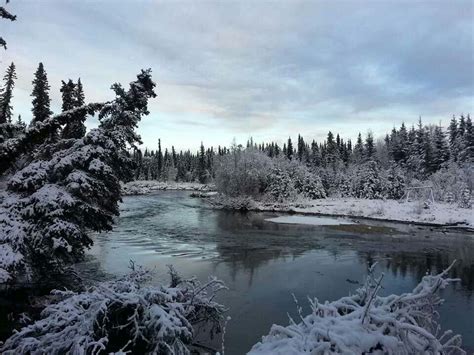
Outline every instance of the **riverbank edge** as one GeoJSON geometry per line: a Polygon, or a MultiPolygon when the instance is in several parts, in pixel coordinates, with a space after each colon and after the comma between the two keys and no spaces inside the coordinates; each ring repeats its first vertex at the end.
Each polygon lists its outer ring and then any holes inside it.
{"type": "Polygon", "coordinates": [[[474,233],[474,209],[462,209],[450,204],[436,203],[424,211],[431,211],[436,210],[438,217],[431,215],[426,215],[419,202],[405,202],[393,200],[373,200],[350,198],[333,198],[298,201],[291,203],[278,203],[274,202],[268,203],[257,201],[249,197],[231,198],[216,192],[216,187],[212,184],[206,184],[186,182],[165,182],[145,180],[135,180],[122,185],[123,195],[128,196],[148,194],[159,191],[185,191],[196,192],[193,197],[201,198],[210,208],[234,211],[271,212],[291,215],[314,216],[322,216],[342,218],[363,219],[383,222],[409,224],[428,227],[443,228],[474,233]],[[393,218],[393,213],[384,214],[384,210],[395,210],[401,213],[400,218],[393,218]],[[326,208],[337,206],[332,212],[326,212],[319,210],[326,208]],[[361,213],[346,209],[349,204],[361,213]],[[451,215],[451,219],[446,220],[445,214],[451,215]],[[440,222],[440,216],[444,216],[444,220],[440,222]],[[428,216],[431,220],[427,221],[428,216]]]}
{"type": "MultiPolygon", "coordinates": [[[[372,216],[365,214],[343,213],[345,212],[332,213],[317,211],[310,211],[311,207],[299,207],[286,204],[272,203],[269,205],[248,198],[245,204],[245,208],[235,208],[230,204],[221,202],[222,196],[202,194],[201,198],[212,208],[233,211],[241,211],[264,212],[280,213],[288,215],[314,216],[357,219],[362,219],[382,222],[397,223],[429,227],[442,228],[459,231],[465,231],[474,233],[474,218],[470,221],[464,220],[460,220],[449,222],[431,222],[413,219],[390,218],[382,216],[372,216]]],[[[350,199],[351,202],[373,202],[374,205],[383,205],[386,200],[376,200],[350,199]]],[[[345,202],[346,200],[342,198],[332,198],[326,200],[329,202],[345,202]]],[[[316,200],[321,203],[324,200],[316,200]]],[[[398,201],[389,201],[394,202],[398,203],[398,201]]],[[[474,215],[474,211],[470,210],[474,215]]]]}
{"type": "Polygon", "coordinates": [[[165,182],[145,180],[137,180],[122,184],[122,194],[125,196],[143,195],[152,193],[156,191],[185,191],[208,192],[214,192],[217,190],[213,184],[205,184],[189,182],[165,182]]]}

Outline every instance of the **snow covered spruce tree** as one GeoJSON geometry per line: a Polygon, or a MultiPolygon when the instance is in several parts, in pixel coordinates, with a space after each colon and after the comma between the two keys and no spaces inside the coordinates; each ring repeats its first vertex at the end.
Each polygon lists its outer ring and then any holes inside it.
{"type": "Polygon", "coordinates": [[[0,143],[16,135],[17,132],[23,128],[12,122],[12,115],[13,117],[12,106],[13,90],[15,85],[16,75],[16,71],[15,64],[12,62],[10,66],[7,69],[5,75],[3,79],[3,84],[0,88],[0,143]]]}
{"type": "MultiPolygon", "coordinates": [[[[81,81],[79,78],[76,85],[70,78],[67,83],[62,81],[61,91],[62,95],[62,111],[64,112],[79,107],[83,106],[85,102],[85,98],[81,81]]],[[[87,116],[82,112],[77,112],[78,117],[73,117],[71,121],[67,123],[62,131],[62,138],[81,138],[86,134],[86,129],[84,122],[87,116]]]]}
{"type": "Polygon", "coordinates": [[[51,117],[39,115],[27,129],[24,135],[7,141],[0,145],[0,173],[15,171],[12,166],[24,165],[8,179],[8,188],[0,197],[0,283],[14,283],[26,279],[36,281],[43,277],[62,272],[67,264],[76,260],[82,256],[85,248],[93,243],[87,232],[111,230],[114,216],[119,214],[120,180],[131,180],[133,163],[127,149],[141,141],[135,130],[142,116],[148,114],[147,105],[148,99],[156,96],[150,70],[143,70],[127,91],[119,83],[112,86],[116,96],[114,100],[105,104],[91,104],[51,117]],[[83,138],[65,139],[47,143],[50,133],[86,113],[91,114],[99,111],[99,127],[88,132],[83,138]]]}

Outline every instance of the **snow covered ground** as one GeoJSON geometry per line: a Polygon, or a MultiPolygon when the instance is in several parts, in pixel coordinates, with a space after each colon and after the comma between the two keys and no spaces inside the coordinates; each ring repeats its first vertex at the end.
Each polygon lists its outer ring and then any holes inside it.
{"type": "MultiPolygon", "coordinates": [[[[356,218],[368,218],[382,220],[438,225],[458,225],[469,228],[474,228],[474,209],[468,209],[460,208],[454,204],[436,202],[426,205],[422,202],[416,201],[393,200],[345,198],[331,198],[312,200],[300,199],[294,202],[281,203],[254,201],[248,198],[228,198],[220,194],[215,194],[215,186],[196,183],[150,181],[145,179],[124,184],[122,188],[125,195],[136,195],[145,194],[160,190],[176,190],[199,191],[204,193],[195,195],[198,197],[207,198],[217,208],[225,206],[229,208],[236,206],[245,205],[245,209],[259,211],[289,212],[304,215],[326,215],[356,218]]],[[[286,216],[270,221],[280,223],[313,224],[322,224],[323,222],[315,220],[305,219],[300,216],[286,216]]]]}
{"type": "Polygon", "coordinates": [[[440,225],[459,224],[465,227],[474,228],[474,210],[460,208],[455,205],[444,203],[432,203],[426,206],[419,202],[405,202],[393,200],[374,200],[350,198],[330,198],[310,201],[300,201],[297,203],[273,203],[255,202],[253,210],[264,211],[277,211],[311,215],[327,215],[344,216],[354,218],[367,218],[396,221],[440,225]]]}
{"type": "Polygon", "coordinates": [[[176,190],[199,191],[211,191],[215,190],[214,185],[207,185],[198,183],[178,182],[163,182],[151,180],[140,180],[134,181],[122,185],[123,195],[138,195],[150,193],[154,191],[163,190],[176,190]]]}

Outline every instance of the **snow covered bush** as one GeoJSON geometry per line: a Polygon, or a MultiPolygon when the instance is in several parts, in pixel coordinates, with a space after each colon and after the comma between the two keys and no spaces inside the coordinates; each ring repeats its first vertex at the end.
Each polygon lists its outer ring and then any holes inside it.
{"type": "Polygon", "coordinates": [[[287,327],[273,325],[268,336],[263,337],[261,342],[257,343],[248,354],[252,355],[275,354],[289,355],[304,354],[365,354],[369,353],[390,354],[463,354],[461,347],[461,337],[448,331],[440,335],[436,309],[442,302],[437,292],[456,280],[446,277],[452,265],[439,275],[426,275],[411,293],[382,297],[378,295],[383,277],[375,278],[370,273],[364,286],[357,290],[354,295],[342,298],[336,301],[320,304],[317,299],[310,300],[311,314],[303,317],[301,309],[298,305],[299,318],[298,323],[290,317],[290,323],[287,327]]]}
{"type": "Polygon", "coordinates": [[[310,173],[306,171],[302,175],[296,177],[296,181],[295,185],[297,192],[301,194],[305,197],[311,199],[321,199],[326,197],[326,192],[320,179],[317,175],[310,173]]]}
{"type": "Polygon", "coordinates": [[[406,179],[402,172],[400,168],[393,164],[392,164],[386,173],[383,180],[383,195],[385,198],[397,200],[402,198],[405,193],[406,183],[406,179]]]}
{"type": "Polygon", "coordinates": [[[451,163],[430,176],[429,181],[433,188],[434,197],[436,201],[442,201],[450,203],[460,202],[461,196],[466,187],[472,195],[472,193],[474,186],[474,168],[472,164],[468,164],[461,166],[455,163],[451,163]]]}
{"type": "Polygon", "coordinates": [[[343,196],[347,196],[359,198],[372,199],[383,198],[383,182],[377,162],[373,161],[368,161],[353,169],[349,170],[340,186],[341,186],[341,193],[343,196]]]}
{"type": "Polygon", "coordinates": [[[53,291],[55,301],[49,305],[42,311],[40,319],[14,333],[0,348],[1,354],[100,354],[117,353],[186,355],[191,353],[190,349],[194,339],[194,326],[206,326],[212,336],[221,332],[221,322],[225,311],[224,307],[213,300],[217,293],[225,288],[222,282],[213,278],[203,284],[194,279],[184,280],[170,267],[171,282],[170,286],[151,286],[144,284],[152,278],[150,272],[139,267],[134,267],[129,275],[116,281],[103,282],[80,293],[68,291],[53,291]]]}
{"type": "Polygon", "coordinates": [[[241,196],[249,196],[256,197],[262,194],[266,190],[268,183],[268,175],[273,166],[273,160],[262,152],[254,149],[241,150],[236,147],[231,154],[220,157],[217,163],[215,183],[218,191],[232,197],[241,196]]]}
{"type": "Polygon", "coordinates": [[[266,191],[272,200],[279,202],[293,201],[296,198],[297,192],[294,186],[294,182],[291,178],[287,171],[284,170],[279,167],[274,167],[269,175],[269,182],[266,191]]]}
{"type": "Polygon", "coordinates": [[[99,231],[110,230],[119,210],[118,203],[121,197],[120,180],[131,180],[133,163],[127,149],[141,141],[135,129],[142,116],[148,114],[147,105],[148,99],[155,96],[150,69],[140,73],[127,92],[118,83],[112,86],[117,98],[107,104],[92,104],[66,112],[43,121],[36,122],[21,136],[7,141],[0,145],[1,164],[0,171],[5,172],[20,156],[24,166],[9,177],[7,190],[0,197],[0,283],[35,280],[62,272],[67,264],[78,260],[92,241],[88,234],[90,230],[99,231]],[[64,124],[79,116],[78,111],[93,112],[99,110],[99,127],[90,131],[83,138],[71,139],[59,139],[55,142],[47,142],[48,132],[55,131],[64,124]]]}
{"type": "Polygon", "coordinates": [[[465,186],[462,190],[460,194],[458,206],[462,208],[470,209],[472,206],[471,194],[467,186],[465,186]]]}

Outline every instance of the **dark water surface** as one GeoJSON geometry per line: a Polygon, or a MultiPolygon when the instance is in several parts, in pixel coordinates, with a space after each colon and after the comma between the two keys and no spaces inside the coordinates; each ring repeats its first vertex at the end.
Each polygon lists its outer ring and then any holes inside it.
{"type": "MultiPolygon", "coordinates": [[[[97,279],[126,273],[129,259],[148,267],[156,268],[157,279],[167,280],[166,265],[171,264],[185,277],[195,276],[205,281],[210,274],[223,280],[230,289],[219,298],[228,308],[232,319],[227,326],[225,345],[227,355],[243,354],[267,332],[273,323],[288,325],[287,313],[295,316],[296,310],[292,293],[298,298],[301,305],[306,305],[306,296],[317,297],[320,301],[333,300],[345,296],[359,286],[354,281],[362,282],[369,264],[378,261],[377,271],[385,273],[382,294],[409,292],[426,272],[439,272],[457,259],[452,275],[463,280],[441,292],[446,301],[440,309],[442,327],[462,334],[465,348],[472,351],[474,347],[474,234],[466,232],[453,232],[400,224],[360,221],[358,225],[334,226],[312,226],[275,224],[264,219],[277,216],[271,213],[235,213],[209,209],[202,200],[190,198],[188,192],[162,192],[152,195],[124,197],[122,213],[113,232],[97,235],[95,245],[89,254],[88,261],[80,265],[80,269],[90,277],[97,279]]],[[[304,313],[309,313],[309,308],[304,306],[304,313]]]]}

